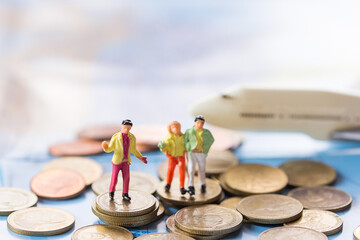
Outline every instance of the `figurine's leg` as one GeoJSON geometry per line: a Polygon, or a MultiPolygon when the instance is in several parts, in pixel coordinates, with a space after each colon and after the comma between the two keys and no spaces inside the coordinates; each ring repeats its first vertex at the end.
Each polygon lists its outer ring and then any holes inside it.
{"type": "Polygon", "coordinates": [[[188,156],[189,161],[188,164],[189,182],[188,187],[190,196],[195,194],[194,183],[195,167],[196,157],[194,153],[192,153],[188,154],[188,156]]]}
{"type": "Polygon", "coordinates": [[[170,189],[170,188],[172,181],[174,173],[174,170],[176,166],[177,162],[176,158],[169,155],[167,155],[168,157],[168,165],[167,174],[166,183],[165,190],[167,193],[170,189]]]}
{"type": "Polygon", "coordinates": [[[197,158],[199,169],[198,174],[200,179],[201,189],[202,193],[206,192],[206,160],[207,154],[201,153],[197,153],[197,158]]]}
{"type": "Polygon", "coordinates": [[[185,194],[187,191],[184,187],[185,175],[186,169],[185,158],[184,156],[180,156],[179,158],[178,156],[178,164],[179,172],[180,186],[180,190],[181,194],[185,194]]]}
{"type": "Polygon", "coordinates": [[[123,199],[129,201],[131,200],[130,196],[128,195],[129,187],[130,177],[130,173],[129,169],[130,167],[128,162],[123,162],[122,164],[122,168],[123,186],[123,199]]]}
{"type": "Polygon", "coordinates": [[[113,164],[112,173],[111,181],[109,189],[109,193],[110,199],[113,199],[116,185],[117,183],[118,178],[118,174],[121,168],[120,165],[117,165],[113,164]]]}

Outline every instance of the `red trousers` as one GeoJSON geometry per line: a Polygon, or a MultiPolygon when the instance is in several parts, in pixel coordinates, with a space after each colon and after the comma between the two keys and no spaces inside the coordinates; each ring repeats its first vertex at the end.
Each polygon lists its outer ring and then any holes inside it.
{"type": "Polygon", "coordinates": [[[173,178],[175,166],[178,165],[179,170],[180,188],[183,188],[184,186],[185,176],[186,166],[185,162],[185,158],[184,156],[176,157],[171,156],[167,154],[168,160],[167,178],[166,181],[167,184],[171,185],[172,180],[173,178]]]}
{"type": "Polygon", "coordinates": [[[110,192],[115,192],[115,188],[117,183],[119,171],[121,170],[122,171],[123,185],[123,193],[128,193],[129,187],[130,176],[129,175],[129,162],[125,161],[126,162],[123,162],[118,165],[113,164],[111,180],[109,191],[110,192]]]}

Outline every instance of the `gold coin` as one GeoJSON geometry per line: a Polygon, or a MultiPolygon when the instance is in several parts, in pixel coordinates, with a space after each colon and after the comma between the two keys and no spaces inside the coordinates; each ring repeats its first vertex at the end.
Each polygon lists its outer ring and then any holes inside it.
{"type": "Polygon", "coordinates": [[[101,212],[108,215],[115,216],[123,216],[121,217],[130,216],[136,216],[143,215],[152,211],[153,211],[156,205],[156,201],[155,197],[148,193],[133,190],[128,192],[131,198],[131,201],[126,201],[122,199],[122,192],[118,191],[115,192],[115,196],[113,200],[110,200],[108,193],[104,193],[100,195],[96,198],[96,208],[101,212]]]}
{"type": "Polygon", "coordinates": [[[278,227],[266,231],[262,233],[258,236],[258,240],[290,240],[288,239],[295,240],[328,240],[327,236],[320,232],[311,229],[299,227],[278,227]]]}
{"type": "Polygon", "coordinates": [[[328,186],[319,186],[315,187],[303,187],[294,189],[289,192],[288,195],[299,200],[306,209],[314,209],[327,210],[337,212],[343,211],[351,207],[352,199],[351,195],[341,190],[328,186]]]}
{"type": "Polygon", "coordinates": [[[168,218],[166,222],[166,227],[169,232],[176,233],[192,237],[199,240],[213,240],[222,239],[227,235],[202,235],[192,234],[184,231],[176,227],[175,222],[175,214],[168,217],[168,218]]]}
{"type": "Polygon", "coordinates": [[[158,208],[156,217],[154,218],[154,222],[155,221],[161,218],[165,212],[165,208],[163,204],[163,202],[162,204],[159,200],[158,203],[159,201],[159,208],[158,208]]]}
{"type": "Polygon", "coordinates": [[[225,174],[221,174],[220,176],[219,174],[219,178],[218,182],[219,181],[221,186],[224,190],[232,195],[243,195],[243,194],[236,191],[230,188],[225,181],[225,174]]]}
{"type": "Polygon", "coordinates": [[[353,235],[355,240],[360,240],[360,226],[359,226],[354,230],[353,235]]]}
{"type": "Polygon", "coordinates": [[[226,199],[220,203],[220,206],[226,207],[236,210],[238,209],[236,207],[238,202],[244,198],[245,197],[233,197],[226,199]]]}
{"type": "Polygon", "coordinates": [[[61,209],[54,208],[48,207],[32,207],[25,209],[19,210],[10,214],[7,220],[7,225],[9,229],[19,234],[25,235],[36,236],[49,236],[64,233],[68,231],[73,228],[75,222],[75,218],[68,212],[61,209]]]}
{"type": "Polygon", "coordinates": [[[63,168],[70,169],[76,171],[81,174],[84,178],[87,186],[88,185],[89,185],[99,178],[100,178],[103,172],[101,165],[99,164],[95,161],[89,158],[83,157],[63,157],[55,159],[49,162],[44,166],[42,170],[46,170],[56,168],[63,168]]]}
{"type": "Polygon", "coordinates": [[[210,204],[205,205],[185,207],[185,208],[179,210],[175,215],[175,224],[178,228],[182,230],[193,234],[204,235],[224,235],[235,231],[240,228],[242,223],[243,219],[242,215],[238,212],[234,210],[224,207],[218,205],[210,204]]]}
{"type": "MultiPolygon", "coordinates": [[[[179,179],[174,178],[169,192],[165,192],[164,188],[166,184],[165,180],[161,183],[157,189],[157,194],[165,203],[168,202],[176,206],[184,206],[197,205],[207,203],[213,203],[217,201],[221,196],[222,190],[219,184],[215,181],[207,178],[206,181],[206,193],[201,193],[201,186],[196,177],[195,182],[195,195],[190,196],[189,194],[182,195],[178,187],[179,185],[179,179]]],[[[186,180],[185,183],[186,186],[186,180]]]]}
{"type": "Polygon", "coordinates": [[[32,207],[36,205],[38,201],[38,197],[34,194],[32,192],[16,188],[0,188],[0,216],[6,216],[13,212],[18,210],[27,208],[32,207]]]}
{"type": "Polygon", "coordinates": [[[237,205],[237,210],[246,218],[253,222],[265,224],[278,224],[293,221],[297,219],[301,216],[303,209],[302,204],[297,200],[293,198],[287,196],[276,194],[262,194],[260,195],[255,195],[246,197],[240,201],[237,205]]]}
{"type": "Polygon", "coordinates": [[[235,166],[238,165],[238,160],[234,153],[230,151],[210,150],[206,159],[206,173],[207,175],[218,174],[223,173],[235,166]]]}
{"type": "Polygon", "coordinates": [[[72,235],[72,240],[99,240],[103,239],[104,240],[108,239],[117,240],[132,240],[133,236],[131,232],[123,227],[106,225],[102,224],[97,224],[95,225],[91,225],[80,228],[75,231],[72,235]]]}
{"type": "Polygon", "coordinates": [[[155,218],[157,215],[160,205],[159,201],[156,198],[156,202],[154,210],[148,213],[142,215],[136,216],[128,216],[124,217],[108,215],[101,212],[100,212],[96,206],[96,199],[95,199],[92,204],[92,210],[94,214],[103,220],[107,222],[118,223],[121,225],[125,223],[131,223],[141,221],[147,221],[155,218]]]}
{"type": "Polygon", "coordinates": [[[175,233],[152,233],[150,234],[142,235],[142,236],[135,238],[138,240],[195,240],[195,239],[190,237],[175,233]]]}
{"type": "MultiPolygon", "coordinates": [[[[160,182],[157,178],[149,174],[141,172],[131,171],[130,174],[130,178],[129,189],[132,190],[136,190],[146,192],[151,194],[155,193],[156,190],[160,182]]],[[[108,174],[105,174],[91,185],[92,189],[95,194],[98,195],[108,192],[111,180],[111,173],[106,173],[108,174]]],[[[121,191],[122,191],[123,185],[123,181],[122,176],[120,173],[118,176],[118,181],[116,186],[116,190],[121,191]]]]}
{"type": "Polygon", "coordinates": [[[342,230],[343,223],[341,217],[334,213],[329,211],[319,210],[304,210],[302,214],[302,217],[297,220],[293,222],[286,223],[283,225],[290,226],[295,226],[309,228],[323,233],[326,235],[332,235],[337,233],[342,230]]]}
{"type": "Polygon", "coordinates": [[[277,192],[281,190],[287,185],[288,179],[285,173],[280,169],[265,165],[259,164],[242,164],[235,167],[225,173],[224,179],[228,187],[232,189],[233,191],[239,193],[236,195],[247,194],[253,194],[272,193],[277,192]]]}
{"type": "Polygon", "coordinates": [[[289,179],[288,184],[294,186],[300,187],[307,186],[307,187],[314,186],[326,185],[331,183],[335,181],[336,177],[336,171],[331,167],[324,163],[307,160],[298,160],[296,161],[292,161],[282,164],[279,168],[283,170],[287,175],[289,179]]]}

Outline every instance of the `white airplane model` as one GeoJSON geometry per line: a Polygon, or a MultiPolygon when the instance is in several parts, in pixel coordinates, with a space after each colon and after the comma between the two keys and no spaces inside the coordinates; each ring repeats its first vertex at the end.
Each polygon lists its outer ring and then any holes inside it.
{"type": "Polygon", "coordinates": [[[333,91],[311,90],[258,89],[251,88],[232,90],[193,105],[189,111],[194,115],[203,115],[208,123],[226,128],[250,130],[292,131],[294,131],[306,133],[314,138],[323,140],[330,139],[360,140],[360,119],[360,94],[335,92],[333,91]]]}

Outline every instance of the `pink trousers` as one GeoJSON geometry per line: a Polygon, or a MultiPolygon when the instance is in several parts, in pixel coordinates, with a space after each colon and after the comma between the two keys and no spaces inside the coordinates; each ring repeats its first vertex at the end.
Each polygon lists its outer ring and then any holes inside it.
{"type": "Polygon", "coordinates": [[[117,183],[119,171],[121,170],[122,171],[123,183],[123,193],[128,193],[129,187],[130,176],[129,175],[129,164],[126,160],[126,162],[123,162],[118,165],[113,164],[111,181],[110,185],[109,192],[115,192],[115,188],[117,183]]]}

